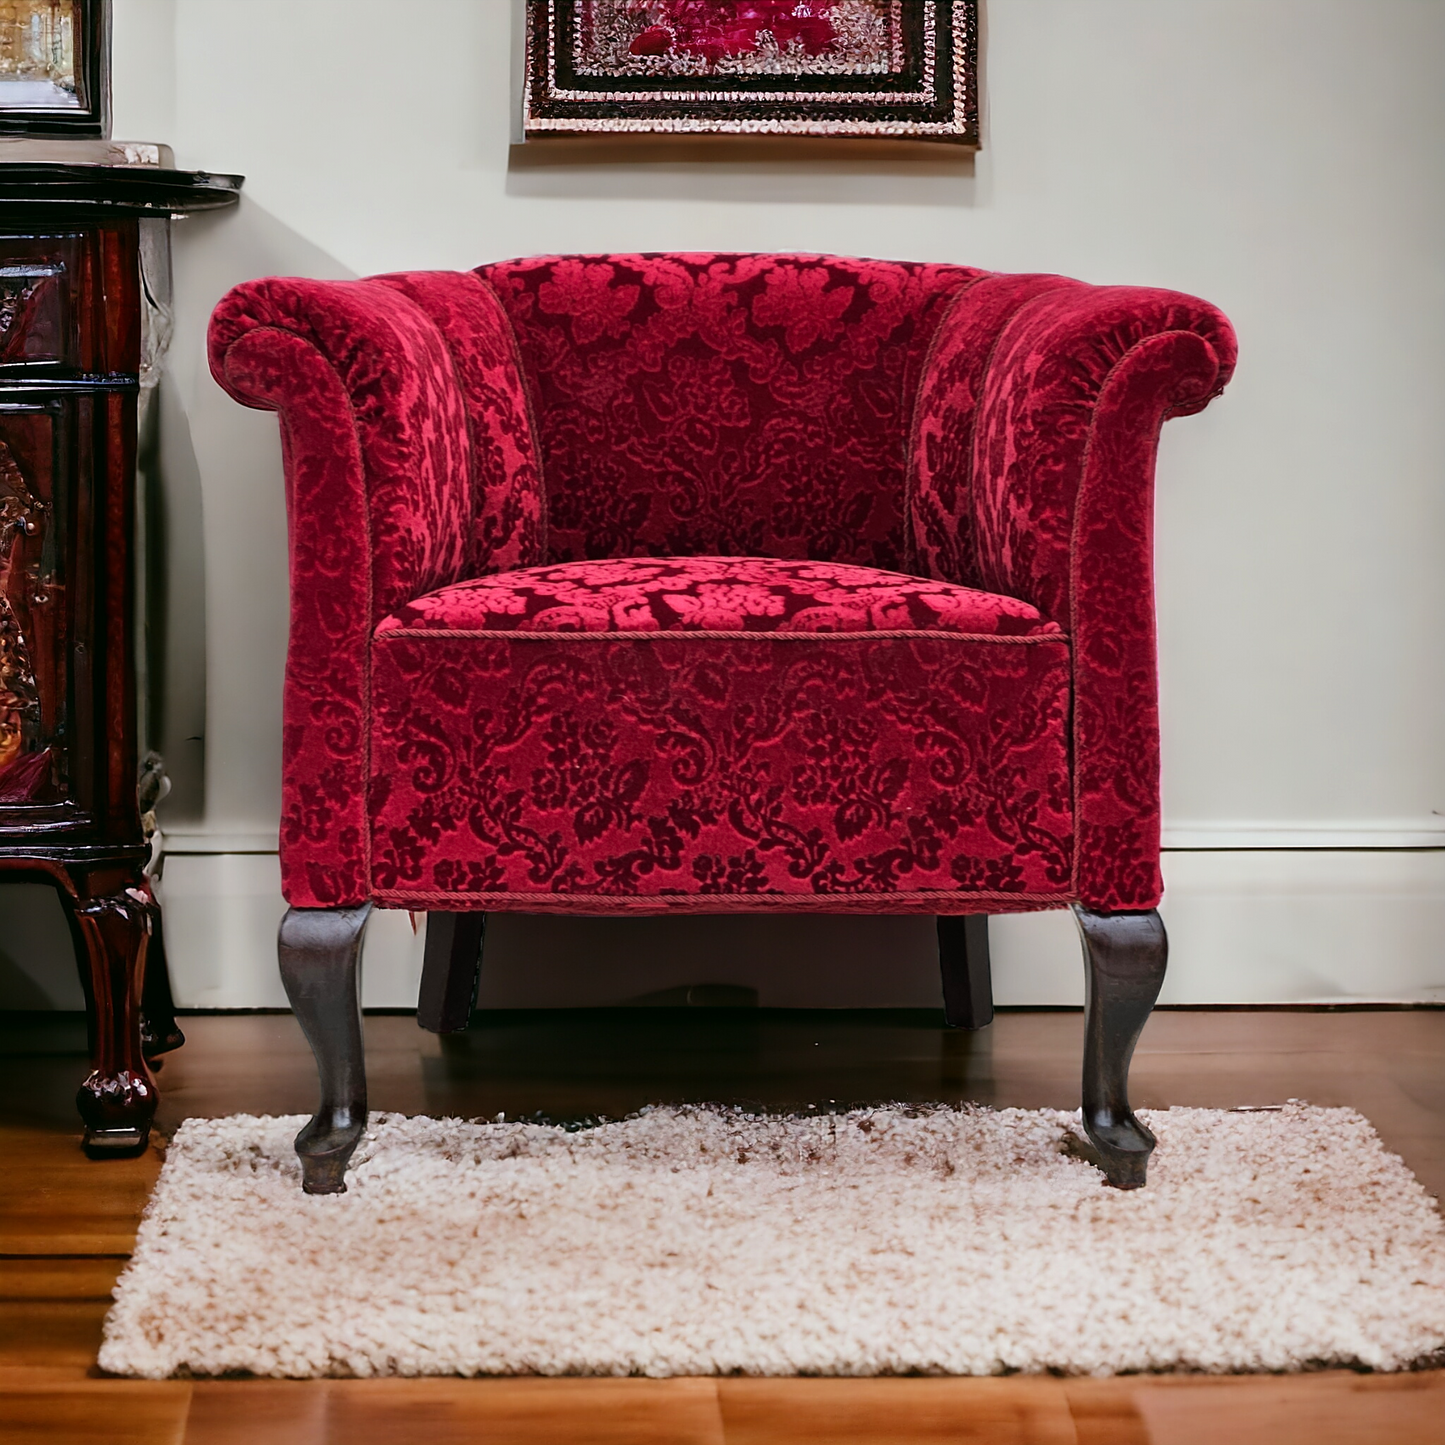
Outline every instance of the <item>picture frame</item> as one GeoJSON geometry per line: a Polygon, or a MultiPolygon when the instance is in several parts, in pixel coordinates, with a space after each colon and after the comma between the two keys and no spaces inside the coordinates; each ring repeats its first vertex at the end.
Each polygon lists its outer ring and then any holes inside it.
{"type": "Polygon", "coordinates": [[[525,50],[520,129],[523,141],[594,135],[775,135],[927,141],[978,148],[978,0],[524,0],[525,50]]]}
{"type": "Polygon", "coordinates": [[[0,136],[108,138],[110,131],[110,78],[111,0],[8,0],[0,17],[0,136]]]}

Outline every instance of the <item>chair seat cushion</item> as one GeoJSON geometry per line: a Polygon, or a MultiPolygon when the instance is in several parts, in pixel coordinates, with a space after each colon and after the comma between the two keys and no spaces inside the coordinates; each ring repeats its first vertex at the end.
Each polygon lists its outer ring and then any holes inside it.
{"type": "MultiPolygon", "coordinates": [[[[390,907],[595,912],[747,909],[895,912],[1011,911],[1066,902],[1073,872],[1069,753],[1070,641],[1018,601],[862,567],[726,557],[581,563],[515,571],[438,591],[403,609],[377,629],[370,662],[370,835],[364,846],[372,899],[390,907]]],[[[319,830],[332,803],[318,788],[313,809],[319,830]]]]}
{"type": "Polygon", "coordinates": [[[378,633],[412,629],[475,633],[853,633],[884,634],[924,632],[987,636],[1057,634],[1060,630],[1024,601],[944,582],[851,564],[749,557],[705,556],[597,560],[518,569],[457,583],[413,600],[381,623],[378,633]]]}

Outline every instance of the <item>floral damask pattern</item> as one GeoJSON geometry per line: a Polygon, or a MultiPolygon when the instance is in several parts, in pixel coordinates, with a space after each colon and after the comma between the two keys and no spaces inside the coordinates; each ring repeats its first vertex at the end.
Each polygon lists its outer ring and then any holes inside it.
{"type": "Polygon", "coordinates": [[[750,905],[932,912],[965,894],[997,900],[1000,911],[1065,900],[1072,871],[1072,827],[1066,734],[1069,652],[1058,636],[985,639],[956,637],[706,638],[509,640],[382,632],[375,645],[371,799],[374,896],[442,906],[466,894],[535,909],[718,908],[750,905]]]}
{"type": "Polygon", "coordinates": [[[412,272],[374,278],[409,297],[432,320],[449,351],[468,414],[472,485],[470,545],[465,565],[467,572],[499,571],[541,562],[545,555],[545,510],[538,455],[515,338],[494,292],[470,273],[412,272]]]}
{"type": "Polygon", "coordinates": [[[461,582],[414,600],[382,623],[377,632],[418,628],[474,631],[629,632],[722,630],[731,632],[836,633],[914,630],[970,634],[1019,635],[1060,631],[1024,602],[959,586],[855,565],[754,558],[615,559],[523,569],[461,582]]]}
{"type": "Polygon", "coordinates": [[[582,911],[755,908],[1000,912],[1077,900],[1097,910],[1148,908],[1158,901],[1158,735],[1151,568],[1153,462],[1161,421],[1203,407],[1233,370],[1234,335],[1214,307],[1174,293],[821,256],[541,257],[461,275],[414,274],[343,283],[272,279],[241,285],[219,305],[210,331],[213,374],[241,402],[281,411],[290,528],[292,613],[284,705],[282,887],[290,903],[582,911]]]}
{"type": "Polygon", "coordinates": [[[281,858],[285,895],[323,905],[356,902],[366,894],[365,763],[369,718],[366,684],[371,630],[393,607],[466,574],[474,502],[465,403],[446,344],[426,314],[391,287],[371,283],[272,278],[237,286],[218,306],[210,330],[211,367],[218,381],[244,404],[280,410],[290,532],[291,618],[283,708],[281,858]]]}
{"type": "Polygon", "coordinates": [[[1072,283],[1060,277],[1025,275],[995,275],[984,278],[956,300],[938,333],[921,376],[909,449],[908,497],[914,561],[918,571],[957,582],[974,583],[976,576],[973,476],[975,421],[980,393],[998,336],[1009,321],[1034,296],[1072,283]]]}
{"type": "Polygon", "coordinates": [[[548,492],[550,560],[567,561],[626,555],[756,555],[908,568],[911,548],[904,524],[904,451],[919,367],[947,301],[983,274],[972,269],[817,257],[706,254],[540,258],[485,267],[478,274],[495,287],[515,327],[532,391],[548,492]]]}
{"type": "Polygon", "coordinates": [[[1102,899],[1111,908],[1149,908],[1160,900],[1160,790],[1153,568],[1153,481],[1159,429],[1166,417],[1199,410],[1226,385],[1234,366],[1236,339],[1220,313],[1193,298],[1168,291],[1058,284],[1041,289],[1006,322],[995,343],[976,409],[971,492],[975,578],[979,584],[1028,600],[1070,633],[1074,643],[1073,739],[1078,863],[1075,885],[1085,900],[1102,899]]]}

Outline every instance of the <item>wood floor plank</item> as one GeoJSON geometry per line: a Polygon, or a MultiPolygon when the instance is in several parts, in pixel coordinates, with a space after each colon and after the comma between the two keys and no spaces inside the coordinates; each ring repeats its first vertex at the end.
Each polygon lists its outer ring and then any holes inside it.
{"type": "Polygon", "coordinates": [[[1040,1378],[1019,1379],[897,1378],[871,1379],[729,1379],[717,1382],[727,1445],[946,1445],[987,1442],[991,1445],[1074,1445],[1077,1438],[1067,1398],[1059,1382],[1040,1378]]]}
{"type": "Polygon", "coordinates": [[[1137,1408],[1134,1397],[1137,1382],[1133,1379],[1109,1379],[1105,1380],[1070,1380],[1062,1383],[1075,1429],[1077,1445],[1153,1445],[1148,1429],[1137,1408]]]}
{"type": "MultiPolygon", "coordinates": [[[[162,1158],[158,1149],[130,1162],[86,1160],[69,1112],[74,1070],[59,1069],[24,1124],[0,1128],[5,1169],[0,1212],[0,1445],[113,1440],[122,1445],[321,1445],[596,1442],[600,1445],[843,1445],[937,1445],[943,1441],[1077,1441],[1079,1445],[1376,1445],[1445,1445],[1445,1371],[1393,1378],[1334,1374],[1267,1378],[1064,1380],[465,1380],[133,1382],[96,1378],[103,1314],[162,1158]]],[[[1445,1189],[1445,1011],[1362,1014],[1158,1012],[1149,1025],[1136,1064],[1137,1092],[1150,1103],[1221,1107],[1298,1097],[1359,1108],[1437,1194],[1445,1189]]],[[[472,1115],[554,1108],[608,1112],[633,1089],[620,1048],[572,1058],[578,1026],[552,1036],[544,1024],[509,1043],[504,1029],[471,1053],[446,1050],[407,1017],[367,1018],[376,1108],[472,1115]]],[[[818,1102],[845,1085],[889,1090],[900,1098],[970,1098],[1000,1106],[1076,1106],[1082,1018],[1076,1014],[1004,1015],[981,1037],[923,1029],[842,1032],[819,1051],[834,1056],[818,1102]],[[879,1052],[855,1068],[849,1050],[879,1052]]],[[[314,1065],[293,1018],[186,1018],[189,1042],[162,1075],[164,1127],[196,1114],[310,1111],[315,1095],[314,1065]]],[[[807,1059],[717,1049],[705,1079],[768,1100],[805,1086],[816,1067],[810,1041],[807,1059]]],[[[665,1067],[646,1076],[658,1099],[701,1087],[693,1074],[670,1076],[665,1067]]]]}
{"type": "Polygon", "coordinates": [[[59,1386],[23,1387],[0,1380],[0,1445],[182,1445],[191,1386],[187,1382],[79,1381],[59,1386]]]}
{"type": "Polygon", "coordinates": [[[531,1445],[565,1441],[569,1445],[725,1445],[715,1380],[707,1379],[511,1379],[501,1380],[336,1381],[329,1384],[326,1445],[466,1445],[481,1439],[489,1445],[531,1445]]]}
{"type": "Polygon", "coordinates": [[[139,1220],[164,1158],[156,1145],[135,1159],[89,1160],[79,1147],[79,1134],[33,1127],[0,1126],[0,1155],[6,1162],[5,1186],[0,1193],[0,1255],[127,1255],[133,1247],[139,1220]]]}
{"type": "Polygon", "coordinates": [[[124,1257],[31,1256],[0,1258],[0,1303],[12,1303],[29,1300],[72,1301],[77,1300],[108,1301],[117,1278],[127,1261],[124,1257]]]}
{"type": "Polygon", "coordinates": [[[1202,1383],[1140,1383],[1134,1395],[1137,1409],[1147,1428],[1150,1445],[1441,1445],[1445,1440],[1445,1371],[1393,1376],[1363,1376],[1348,1374],[1231,1379],[1202,1383]]]}
{"type": "Polygon", "coordinates": [[[327,1445],[328,1382],[304,1381],[245,1380],[241,1381],[199,1381],[194,1384],[184,1437],[184,1445],[327,1445]]]}
{"type": "Polygon", "coordinates": [[[33,1366],[66,1371],[77,1379],[85,1377],[93,1368],[102,1338],[102,1325],[110,1300],[26,1300],[0,1303],[0,1371],[33,1366]]]}
{"type": "Polygon", "coordinates": [[[709,1379],[646,1380],[582,1379],[468,1380],[437,1378],[413,1380],[283,1382],[271,1381],[220,1381],[195,1383],[183,1445],[386,1445],[458,1445],[484,1439],[488,1445],[530,1445],[566,1441],[570,1445],[725,1445],[715,1382],[709,1379]]]}

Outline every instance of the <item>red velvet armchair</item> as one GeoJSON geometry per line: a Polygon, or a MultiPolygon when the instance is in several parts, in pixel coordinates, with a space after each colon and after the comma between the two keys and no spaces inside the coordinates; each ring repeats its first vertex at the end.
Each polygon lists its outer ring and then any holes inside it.
{"type": "Polygon", "coordinates": [[[1229,322],[1212,306],[1178,293],[952,267],[792,255],[658,254],[533,258],[457,273],[405,273],[346,283],[270,278],[236,287],[216,309],[210,336],[212,372],[237,401],[281,413],[290,526],[291,628],[285,687],[282,974],[322,1072],[322,1106],[297,1139],[308,1191],[335,1192],[367,1118],[356,976],[361,934],[373,904],[431,914],[421,1019],[436,1028],[463,1027],[474,997],[483,912],[811,911],[938,914],[950,1021],[978,1024],[990,1015],[978,916],[1072,905],[1083,934],[1088,980],[1084,1123],[1112,1183],[1142,1185],[1152,1138],[1128,1107],[1128,1060],[1163,979],[1152,539],[1153,469],[1161,421],[1201,409],[1228,381],[1236,352],[1229,322]]]}

